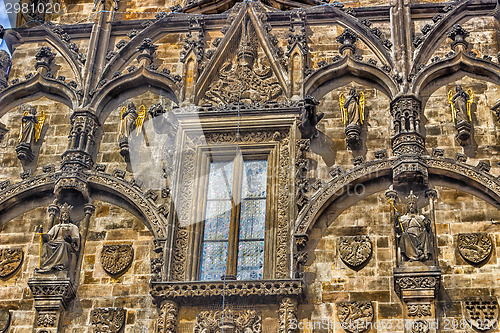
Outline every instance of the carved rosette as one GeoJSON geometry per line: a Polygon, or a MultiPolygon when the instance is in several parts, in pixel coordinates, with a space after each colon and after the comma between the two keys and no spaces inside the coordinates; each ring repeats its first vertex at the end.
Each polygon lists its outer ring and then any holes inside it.
{"type": "Polygon", "coordinates": [[[103,268],[108,274],[112,276],[116,276],[124,273],[130,266],[133,260],[134,254],[133,250],[132,245],[118,245],[104,245],[101,254],[101,263],[103,268]]]}
{"type": "Polygon", "coordinates": [[[297,319],[297,312],[298,302],[296,298],[286,297],[281,299],[279,308],[278,312],[279,320],[279,333],[293,333],[297,331],[296,327],[297,319]]]}
{"type": "Polygon", "coordinates": [[[472,264],[480,264],[487,260],[490,256],[492,252],[493,247],[493,243],[491,238],[488,234],[482,233],[464,233],[458,235],[457,242],[457,247],[460,254],[464,259],[472,264]]]}
{"type": "Polygon", "coordinates": [[[362,266],[370,259],[372,252],[372,242],[368,236],[345,236],[339,238],[339,253],[340,257],[345,264],[353,268],[357,268],[362,266]]]}
{"type": "Polygon", "coordinates": [[[462,307],[463,315],[472,328],[481,331],[488,331],[494,328],[498,327],[499,309],[499,305],[497,299],[494,297],[472,297],[465,299],[462,303],[462,307]]]}
{"type": "Polygon", "coordinates": [[[229,309],[225,309],[222,311],[203,311],[198,314],[193,332],[198,333],[212,332],[216,333],[223,332],[234,332],[257,333],[262,333],[262,317],[254,310],[241,310],[241,311],[229,309]]]}
{"type": "Polygon", "coordinates": [[[12,249],[5,248],[0,250],[0,278],[5,279],[13,275],[18,269],[21,265],[23,260],[23,253],[22,249],[18,248],[12,249]]]}
{"type": "Polygon", "coordinates": [[[5,309],[0,309],[0,333],[4,333],[7,332],[10,325],[11,317],[9,310],[5,309]]]}
{"type": "Polygon", "coordinates": [[[373,321],[374,315],[374,310],[371,302],[367,301],[354,301],[350,302],[341,302],[337,304],[337,313],[341,326],[346,332],[353,333],[359,333],[367,331],[370,327],[370,323],[373,321]]]}
{"type": "Polygon", "coordinates": [[[91,323],[94,333],[119,333],[125,324],[126,312],[124,308],[96,308],[91,311],[90,323],[91,323]]]}

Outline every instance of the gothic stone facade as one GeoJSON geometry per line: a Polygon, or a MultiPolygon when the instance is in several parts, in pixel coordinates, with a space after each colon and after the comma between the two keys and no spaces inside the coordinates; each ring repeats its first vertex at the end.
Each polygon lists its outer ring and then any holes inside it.
{"type": "MultiPolygon", "coordinates": [[[[500,192],[499,167],[500,68],[498,3],[492,0],[443,2],[393,0],[389,3],[372,0],[342,3],[319,0],[237,2],[233,1],[61,1],[62,13],[43,16],[45,23],[0,30],[13,55],[0,54],[0,332],[380,332],[495,332],[499,313],[500,192]],[[262,263],[259,279],[234,279],[238,262],[232,250],[224,279],[199,281],[210,162],[230,156],[267,161],[262,263]]],[[[238,246],[233,223],[231,247],[238,246]]]]}

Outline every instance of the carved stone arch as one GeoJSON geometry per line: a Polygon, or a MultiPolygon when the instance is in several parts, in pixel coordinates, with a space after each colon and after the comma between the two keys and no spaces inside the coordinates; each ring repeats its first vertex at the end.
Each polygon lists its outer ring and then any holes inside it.
{"type": "MultiPolygon", "coordinates": [[[[179,25],[173,22],[175,15],[169,15],[162,19],[156,21],[152,24],[142,30],[123,47],[118,50],[117,52],[107,64],[104,69],[101,79],[110,79],[117,72],[122,72],[129,63],[134,60],[136,55],[140,53],[137,49],[139,45],[143,42],[145,38],[149,38],[153,44],[169,33],[169,27],[179,25]]],[[[186,23],[186,32],[188,26],[186,23]]]]}
{"type": "Polygon", "coordinates": [[[65,43],[60,40],[55,33],[45,27],[45,38],[48,43],[57,50],[60,54],[66,61],[70,67],[75,76],[76,82],[80,84],[82,83],[82,74],[81,69],[83,68],[79,64],[74,52],[71,51],[65,43]]]}
{"type": "Polygon", "coordinates": [[[461,52],[451,58],[436,62],[427,67],[416,75],[410,90],[418,96],[430,96],[434,91],[448,83],[456,81],[464,76],[468,76],[479,79],[488,81],[497,84],[500,82],[500,67],[490,61],[473,57],[461,52]]]}
{"type": "Polygon", "coordinates": [[[94,96],[90,103],[89,108],[95,111],[100,123],[104,123],[106,119],[113,110],[126,100],[143,93],[149,91],[168,98],[178,104],[178,97],[180,93],[180,87],[173,79],[167,76],[143,67],[140,68],[130,73],[124,75],[105,84],[94,96]]]}
{"type": "Polygon", "coordinates": [[[340,25],[345,28],[351,29],[359,38],[377,57],[384,64],[386,64],[392,68],[395,68],[393,59],[388,49],[384,45],[381,39],[377,37],[371,32],[354,17],[335,7],[331,4],[327,5],[319,6],[306,10],[306,13],[328,12],[332,13],[331,18],[332,22],[340,25]]]}
{"type": "Polygon", "coordinates": [[[447,37],[447,34],[455,24],[464,23],[471,19],[478,17],[484,18],[484,16],[493,16],[496,12],[497,5],[492,2],[492,7],[489,11],[489,15],[484,13],[480,14],[470,8],[473,5],[471,1],[465,1],[460,3],[459,3],[439,21],[433,26],[433,28],[419,47],[415,49],[414,54],[413,68],[412,68],[411,72],[416,72],[417,66],[424,64],[431,58],[435,50],[439,48],[447,37]]]}
{"type": "MultiPolygon", "coordinates": [[[[126,181],[105,173],[100,172],[96,172],[89,175],[87,180],[89,185],[91,197],[100,200],[112,203],[130,212],[141,220],[152,233],[155,238],[165,238],[166,219],[158,210],[157,206],[152,201],[145,197],[144,192],[140,189],[126,181]]],[[[0,223],[5,222],[23,213],[32,209],[43,205],[47,205],[55,199],[53,192],[55,183],[60,174],[58,172],[34,176],[9,186],[0,192],[0,216],[2,216],[0,223]]]]}
{"type": "Polygon", "coordinates": [[[307,77],[304,83],[304,96],[311,95],[315,97],[319,100],[327,93],[352,81],[355,81],[361,84],[373,87],[386,95],[391,100],[397,95],[398,91],[397,85],[389,75],[380,69],[372,65],[359,62],[349,57],[343,57],[341,60],[323,67],[307,77]]]}
{"type": "MultiPolygon", "coordinates": [[[[308,204],[303,208],[296,219],[295,228],[295,234],[301,234],[309,233],[324,210],[333,203],[338,205],[338,214],[367,196],[387,188],[392,182],[392,166],[397,159],[386,159],[384,160],[368,162],[349,170],[333,179],[310,199],[308,204]],[[364,189],[356,192],[356,186],[364,189]]],[[[428,164],[429,179],[432,184],[458,189],[478,197],[500,209],[500,183],[495,177],[472,166],[462,163],[458,163],[450,159],[426,156],[424,160],[428,164]]]]}
{"type": "Polygon", "coordinates": [[[58,80],[46,78],[37,74],[28,80],[14,85],[11,85],[0,93],[0,117],[13,108],[23,104],[37,99],[43,97],[62,103],[66,105],[73,110],[77,107],[78,99],[77,95],[73,89],[58,80]]]}

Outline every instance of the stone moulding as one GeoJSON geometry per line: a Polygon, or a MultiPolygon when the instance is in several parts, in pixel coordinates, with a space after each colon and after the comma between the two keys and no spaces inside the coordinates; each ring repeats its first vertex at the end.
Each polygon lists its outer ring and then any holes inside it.
{"type": "Polygon", "coordinates": [[[285,297],[294,297],[302,298],[305,291],[305,283],[301,280],[296,279],[292,280],[266,280],[244,281],[210,281],[188,282],[152,282],[150,288],[151,295],[155,298],[155,301],[160,303],[165,300],[170,300],[182,304],[210,304],[221,301],[224,296],[226,300],[241,300],[247,303],[257,303],[259,304],[277,302],[278,298],[285,297]]]}

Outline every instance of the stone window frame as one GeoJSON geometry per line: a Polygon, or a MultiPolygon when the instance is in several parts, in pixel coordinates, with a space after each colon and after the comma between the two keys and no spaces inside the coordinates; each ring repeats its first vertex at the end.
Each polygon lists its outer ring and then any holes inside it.
{"type": "Polygon", "coordinates": [[[201,254],[203,237],[206,199],[208,182],[208,173],[211,157],[224,158],[230,157],[235,158],[235,153],[238,148],[242,155],[250,159],[261,159],[266,158],[268,164],[267,179],[266,212],[264,244],[264,258],[263,279],[269,279],[273,278],[275,268],[276,256],[276,243],[277,239],[276,234],[277,221],[276,214],[276,204],[275,194],[277,191],[278,182],[279,142],[265,142],[263,143],[235,144],[212,144],[209,146],[202,146],[197,148],[197,154],[196,163],[197,167],[194,200],[197,204],[194,215],[194,221],[200,221],[193,224],[189,232],[189,247],[192,256],[188,261],[188,280],[198,281],[200,276],[201,254]]]}

